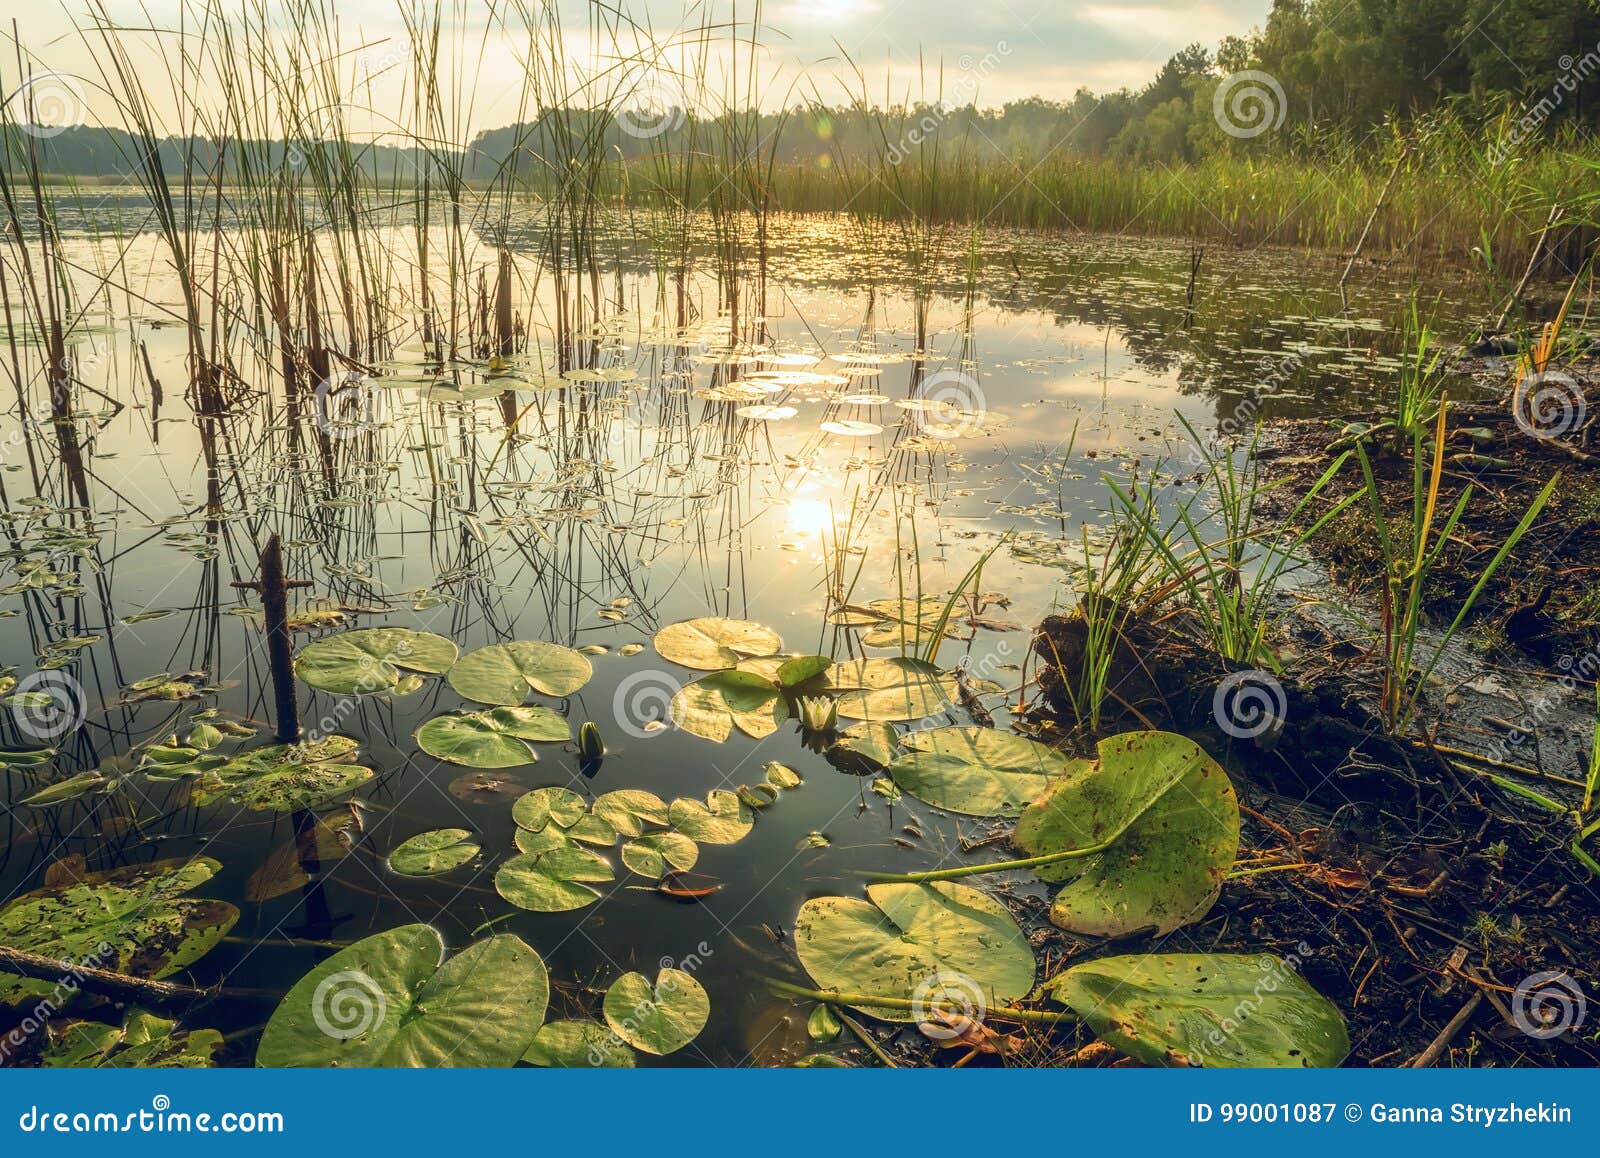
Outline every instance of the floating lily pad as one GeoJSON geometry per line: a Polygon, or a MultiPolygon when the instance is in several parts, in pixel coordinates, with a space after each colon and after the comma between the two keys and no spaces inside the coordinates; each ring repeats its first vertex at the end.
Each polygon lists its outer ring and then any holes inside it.
{"type": "Polygon", "coordinates": [[[659,878],[665,875],[669,867],[682,871],[693,868],[698,859],[699,849],[695,841],[681,833],[668,831],[643,835],[624,843],[619,853],[623,862],[631,871],[643,876],[659,878]]]}
{"type": "MultiPolygon", "coordinates": [[[[183,895],[211,878],[222,867],[214,859],[199,857],[188,860],[174,859],[83,874],[19,896],[0,909],[0,944],[60,960],[91,961],[99,968],[150,978],[163,978],[196,962],[214,947],[238,920],[238,909],[222,901],[190,898],[183,895]]],[[[57,982],[25,980],[0,973],[0,1004],[10,1004],[26,996],[52,993],[57,982]]]]}
{"type": "Polygon", "coordinates": [[[839,692],[838,709],[841,715],[853,719],[883,721],[906,721],[922,719],[950,708],[957,691],[955,678],[942,675],[936,666],[920,660],[903,657],[857,660],[836,665],[831,678],[832,687],[839,692]]]}
{"type": "Polygon", "coordinates": [[[347,761],[355,756],[357,741],[345,736],[334,736],[298,745],[275,744],[245,752],[205,772],[195,781],[191,799],[200,807],[227,800],[253,810],[285,812],[318,807],[359,786],[374,776],[371,769],[347,761]]]}
{"type": "Polygon", "coordinates": [[[1035,741],[992,728],[958,726],[908,733],[902,742],[913,750],[888,765],[887,772],[903,790],[941,809],[973,816],[1015,816],[1067,768],[1068,760],[1059,752],[1035,741]]]}
{"type": "Polygon", "coordinates": [[[52,1068],[208,1068],[225,1042],[221,1033],[213,1029],[179,1030],[176,1022],[141,1011],[130,1012],[121,1027],[101,1022],[75,1021],[50,1029],[50,1044],[40,1055],[40,1065],[52,1068]]]}
{"type": "Polygon", "coordinates": [[[669,820],[675,830],[702,844],[732,844],[743,838],[752,828],[754,821],[752,812],[733,792],[717,789],[709,793],[705,804],[689,798],[680,798],[673,801],[669,809],[669,820]]]}
{"type": "Polygon", "coordinates": [[[776,789],[785,790],[797,788],[804,782],[799,773],[789,766],[774,761],[767,763],[764,768],[767,784],[776,789]]]}
{"type": "Polygon", "coordinates": [[[651,792],[625,789],[605,793],[596,798],[591,809],[592,814],[607,821],[618,834],[625,837],[638,837],[648,825],[666,825],[669,821],[667,804],[651,792]]]}
{"type": "Polygon", "coordinates": [[[31,808],[44,808],[56,806],[99,792],[108,791],[114,783],[97,770],[86,770],[42,789],[22,799],[20,803],[31,808]]]}
{"type": "Polygon", "coordinates": [[[1287,962],[1272,955],[1190,954],[1145,954],[1096,959],[1068,969],[1042,987],[1086,1020],[1107,1043],[1147,1065],[1176,1066],[1301,1068],[1338,1066],[1351,1049],[1344,1018],[1336,1006],[1310,986],[1287,962]]]}
{"type": "Polygon", "coordinates": [[[876,772],[893,762],[900,743],[898,731],[889,722],[865,721],[844,730],[826,752],[829,763],[843,770],[858,774],[876,772]]]}
{"type": "Polygon", "coordinates": [[[405,840],[390,853],[388,863],[391,870],[404,876],[426,876],[444,873],[467,863],[477,856],[482,848],[471,839],[471,833],[464,829],[451,828],[423,832],[405,840]]]}
{"type": "Polygon", "coordinates": [[[345,695],[372,695],[393,692],[406,672],[437,676],[449,670],[459,654],[455,644],[440,635],[393,627],[351,630],[306,645],[294,658],[295,674],[314,688],[345,695]]]}
{"type": "Polygon", "coordinates": [[[760,739],[772,734],[788,716],[787,704],[776,685],[760,675],[734,670],[716,672],[682,687],[671,697],[670,712],[674,724],[684,731],[719,743],[728,739],[735,727],[751,737],[760,739]]]}
{"type": "Polygon", "coordinates": [[[586,849],[564,843],[545,851],[520,854],[504,862],[496,873],[495,888],[502,897],[517,907],[536,912],[562,912],[581,908],[599,899],[600,895],[590,884],[614,881],[614,870],[605,859],[586,849]]]}
{"type": "Polygon", "coordinates": [[[543,641],[516,641],[511,643],[491,645],[469,653],[452,667],[447,678],[453,689],[466,699],[481,703],[514,706],[522,705],[531,690],[558,697],[571,695],[583,687],[592,676],[592,666],[588,658],[571,648],[543,641]]]}
{"type": "Polygon", "coordinates": [[[426,722],[416,733],[417,743],[424,752],[444,761],[481,769],[496,769],[522,766],[538,760],[531,744],[568,741],[572,734],[568,721],[549,707],[535,705],[524,707],[499,707],[476,713],[440,716],[426,722]]]}
{"type": "MultiPolygon", "coordinates": [[[[976,889],[940,880],[927,884],[884,883],[867,886],[868,900],[836,896],[815,898],[804,903],[795,921],[794,942],[800,962],[821,989],[913,1001],[941,994],[973,1004],[1002,1005],[1023,997],[1033,988],[1034,956],[1027,939],[1003,905],[976,889]]],[[[881,1020],[909,1022],[918,1020],[918,1012],[862,1003],[855,1007],[881,1020]]]]}
{"type": "Polygon", "coordinates": [[[560,827],[567,828],[581,819],[587,810],[582,796],[568,789],[557,787],[548,787],[531,791],[521,796],[513,807],[512,816],[517,826],[532,831],[540,831],[553,821],[560,827]]]}
{"type": "Polygon", "coordinates": [[[466,802],[484,804],[513,801],[527,792],[527,786],[513,777],[480,771],[465,773],[449,783],[448,790],[452,797],[466,802]]]}
{"type": "Polygon", "coordinates": [[[711,671],[732,668],[745,658],[775,655],[782,647],[781,637],[769,628],[755,622],[731,619],[706,617],[669,625],[658,632],[653,641],[655,649],[665,659],[693,669],[711,671]]]}
{"type": "Polygon", "coordinates": [[[605,1025],[591,1019],[565,1019],[547,1022],[538,1032],[522,1060],[531,1065],[558,1068],[633,1068],[636,1062],[632,1048],[605,1025]]]}
{"type": "Polygon", "coordinates": [[[1097,761],[1074,761],[1019,818],[1014,840],[1030,857],[1094,847],[1103,851],[1035,869],[1043,880],[1067,880],[1051,907],[1050,921],[1069,931],[1112,937],[1150,926],[1163,934],[1199,918],[1210,909],[1238,852],[1239,806],[1224,770],[1191,740],[1172,733],[1149,731],[1123,734],[1100,741],[1097,761]]]}
{"type": "Polygon", "coordinates": [[[689,973],[667,967],[660,971],[654,986],[644,974],[630,972],[617,979],[607,991],[603,1003],[603,1011],[608,1025],[617,1036],[641,1051],[656,1055],[670,1054],[690,1043],[700,1033],[709,1017],[709,999],[703,987],[689,973]]]}
{"type": "Polygon", "coordinates": [[[256,1061],[263,1066],[414,1067],[507,1067],[520,1059],[543,1024],[549,993],[547,970],[537,953],[515,936],[501,934],[476,942],[441,965],[444,948],[439,934],[428,925],[414,924],[376,934],[334,954],[296,983],[272,1016],[261,1038],[256,1061]]]}

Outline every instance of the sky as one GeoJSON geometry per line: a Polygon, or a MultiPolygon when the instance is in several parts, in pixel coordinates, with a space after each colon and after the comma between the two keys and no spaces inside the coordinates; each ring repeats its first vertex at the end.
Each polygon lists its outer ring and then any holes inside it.
{"type": "MultiPolygon", "coordinates": [[[[812,101],[841,102],[865,89],[876,104],[919,98],[990,107],[1031,95],[1066,101],[1084,85],[1097,92],[1144,85],[1169,56],[1193,41],[1214,49],[1220,38],[1261,25],[1271,0],[1093,0],[770,0],[761,10],[761,103],[766,107],[812,101]]],[[[528,39],[517,23],[491,19],[489,0],[444,0],[457,17],[445,29],[458,51],[460,82],[475,95],[457,110],[470,133],[514,122],[528,39]]],[[[92,0],[0,0],[0,35],[9,41],[14,20],[31,67],[77,78],[84,123],[118,123],[115,110],[98,87],[99,73],[81,32],[92,0]]],[[[322,0],[336,11],[342,58],[376,115],[402,98],[408,44],[398,0],[322,0]]],[[[664,48],[661,69],[631,71],[622,82],[649,104],[682,103],[672,45],[704,22],[725,27],[734,17],[746,30],[755,5],[724,0],[608,0],[626,11],[639,31],[623,32],[624,51],[648,39],[664,48]]],[[[605,77],[595,85],[617,82],[616,53],[609,36],[596,45],[585,0],[559,0],[567,55],[575,74],[605,77]]],[[[100,0],[115,25],[157,27],[168,44],[201,0],[100,0]]],[[[159,75],[149,46],[157,39],[146,33],[124,36],[140,64],[159,75]]],[[[0,62],[0,80],[8,99],[20,80],[9,43],[0,62]]],[[[279,0],[215,0],[230,12],[260,3],[281,11],[279,0]]],[[[727,76],[732,56],[722,51],[710,68],[727,76]]]]}

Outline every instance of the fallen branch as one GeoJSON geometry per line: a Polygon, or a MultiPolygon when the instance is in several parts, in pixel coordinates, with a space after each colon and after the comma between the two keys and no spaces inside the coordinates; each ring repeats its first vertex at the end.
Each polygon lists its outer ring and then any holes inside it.
{"type": "Polygon", "coordinates": [[[70,991],[88,993],[115,1001],[167,1008],[216,999],[277,1003],[282,997],[281,991],[225,988],[220,986],[204,989],[96,968],[15,948],[0,946],[0,972],[35,980],[49,982],[70,991]]]}

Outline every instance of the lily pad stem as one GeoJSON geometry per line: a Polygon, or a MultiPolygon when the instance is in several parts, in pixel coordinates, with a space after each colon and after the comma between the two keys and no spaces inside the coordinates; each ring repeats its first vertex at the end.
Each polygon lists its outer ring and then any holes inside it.
{"type": "MultiPolygon", "coordinates": [[[[764,983],[776,993],[834,1005],[875,1006],[890,1009],[931,1013],[943,1003],[936,1001],[915,1002],[909,999],[808,988],[775,979],[767,978],[764,983]]],[[[985,1011],[985,1018],[1023,1023],[1053,1025],[1074,1022],[1078,1020],[1072,1012],[1054,1012],[1023,1009],[1010,1006],[989,1006],[985,1011]]],[[[951,1012],[961,1012],[958,1002],[949,1002],[951,1012]]]]}
{"type": "Polygon", "coordinates": [[[957,866],[952,868],[904,874],[895,874],[870,872],[863,874],[870,881],[893,883],[921,883],[1016,869],[1029,869],[1086,857],[1104,851],[1114,841],[1105,841],[1097,845],[1009,861],[957,866]]]}

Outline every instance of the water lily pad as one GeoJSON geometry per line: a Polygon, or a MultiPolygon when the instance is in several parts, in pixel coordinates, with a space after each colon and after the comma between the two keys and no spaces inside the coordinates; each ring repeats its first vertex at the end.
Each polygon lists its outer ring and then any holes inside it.
{"type": "Polygon", "coordinates": [[[34,808],[47,808],[70,802],[97,792],[108,791],[114,783],[97,770],[86,770],[42,789],[22,799],[19,803],[34,808]]]}
{"type": "Polygon", "coordinates": [[[646,791],[624,789],[605,793],[596,798],[591,809],[592,814],[607,821],[618,834],[625,837],[637,837],[650,825],[664,825],[668,823],[668,809],[666,803],[654,794],[646,791]]]}
{"type": "Polygon", "coordinates": [[[496,769],[522,766],[538,760],[532,743],[563,742],[571,738],[570,724],[563,716],[548,707],[536,705],[523,707],[500,707],[476,713],[444,715],[428,721],[416,732],[417,743],[424,752],[444,761],[481,769],[496,769]]]}
{"type": "Polygon", "coordinates": [[[913,750],[891,763],[886,771],[903,790],[934,806],[954,812],[977,816],[1015,816],[1067,768],[1068,759],[1054,749],[1020,736],[990,728],[958,726],[908,733],[902,742],[913,750]]]}
{"type": "Polygon", "coordinates": [[[1099,742],[1097,761],[1075,761],[1021,814],[1013,840],[1032,857],[1090,847],[1104,850],[1082,859],[1072,859],[1035,869],[1042,879],[1069,881],[1056,896],[1049,919],[1065,930],[1112,937],[1150,926],[1163,934],[1199,918],[1211,907],[1236,856],[1239,838],[1239,805],[1224,770],[1191,740],[1172,733],[1148,731],[1119,735],[1099,742]]]}
{"type": "Polygon", "coordinates": [[[746,658],[773,655],[782,649],[782,638],[769,628],[755,622],[731,619],[706,617],[669,625],[658,632],[653,641],[655,649],[665,659],[696,670],[714,671],[731,668],[746,658]]]}
{"type": "Polygon", "coordinates": [[[593,675],[590,660],[574,649],[545,641],[516,641],[511,643],[491,645],[469,653],[452,667],[447,678],[452,688],[466,699],[481,703],[514,706],[522,705],[531,690],[558,697],[571,695],[583,687],[593,675]]]}
{"type": "Polygon", "coordinates": [[[771,735],[788,716],[788,707],[776,685],[759,674],[724,669],[683,686],[672,696],[669,713],[677,727],[694,735],[720,743],[728,739],[735,727],[745,734],[758,739],[771,735]]]}
{"type": "Polygon", "coordinates": [[[703,987],[689,973],[667,967],[660,971],[654,986],[643,974],[630,972],[617,979],[607,991],[603,1003],[603,1011],[608,1025],[617,1036],[643,1052],[660,1055],[672,1053],[693,1041],[704,1027],[709,1016],[709,999],[703,987]]]}
{"type": "Polygon", "coordinates": [[[767,783],[774,788],[785,790],[797,788],[804,782],[799,773],[789,766],[774,761],[767,763],[764,767],[767,783]]]}
{"type": "MultiPolygon", "coordinates": [[[[222,901],[190,898],[183,895],[211,878],[222,867],[214,859],[199,857],[187,860],[175,859],[82,874],[19,896],[0,909],[0,944],[61,960],[92,961],[100,968],[151,978],[163,978],[196,962],[214,947],[239,918],[238,909],[222,901]]],[[[25,980],[0,973],[0,1004],[10,1004],[26,996],[52,993],[57,982],[25,980]]]]}
{"type": "Polygon", "coordinates": [[[877,721],[864,721],[844,730],[826,752],[829,763],[844,770],[859,774],[876,772],[893,762],[900,745],[899,734],[891,723],[877,721]]]}
{"type": "Polygon", "coordinates": [[[179,1030],[176,1022],[141,1011],[130,1012],[121,1027],[101,1022],[73,1021],[50,1029],[50,1045],[40,1053],[40,1065],[52,1068],[206,1068],[212,1066],[214,1056],[225,1044],[221,1033],[213,1029],[179,1030]]]}
{"type": "MultiPolygon", "coordinates": [[[[928,884],[883,883],[867,886],[868,900],[838,896],[809,899],[801,908],[794,925],[794,942],[801,964],[821,989],[913,1001],[938,993],[972,1004],[1004,1005],[1026,995],[1033,987],[1035,958],[1026,937],[1002,904],[974,888],[939,880],[928,884]]],[[[861,1003],[855,1007],[882,1020],[909,1022],[918,1020],[918,1012],[861,1003]]]]}
{"type": "Polygon", "coordinates": [[[448,789],[451,796],[464,802],[484,804],[511,802],[527,792],[527,786],[513,777],[479,771],[466,773],[450,782],[448,789]]]}
{"type": "Polygon", "coordinates": [[[286,812],[317,807],[361,785],[375,775],[370,768],[347,762],[355,756],[357,741],[342,735],[296,745],[275,744],[241,753],[223,764],[205,771],[194,783],[192,801],[200,807],[223,801],[234,802],[252,810],[286,812]]]}
{"type": "Polygon", "coordinates": [[[603,1024],[589,1018],[548,1021],[539,1031],[522,1059],[526,1064],[557,1068],[634,1068],[635,1056],[631,1047],[603,1024]]]}
{"type": "Polygon", "coordinates": [[[600,895],[590,884],[614,881],[614,870],[605,859],[586,849],[564,843],[547,851],[521,854],[504,862],[496,873],[495,888],[502,897],[517,907],[536,912],[561,912],[581,908],[599,899],[600,895]]]}
{"type": "Polygon", "coordinates": [[[258,1066],[416,1067],[507,1067],[520,1059],[543,1023],[549,995],[548,975],[540,956],[514,935],[498,935],[476,942],[441,965],[444,948],[440,935],[428,925],[413,924],[374,935],[334,954],[297,982],[270,1018],[257,1051],[258,1066]]]}
{"type": "Polygon", "coordinates": [[[625,843],[620,850],[621,861],[632,871],[646,877],[659,878],[666,874],[669,867],[682,871],[693,868],[698,859],[699,849],[695,841],[682,833],[669,831],[642,835],[625,843]]]}
{"type": "Polygon", "coordinates": [[[446,672],[455,662],[459,651],[452,641],[435,634],[390,627],[351,630],[306,645],[294,658],[295,673],[310,686],[342,695],[371,695],[393,692],[405,673],[436,675],[446,672]]]}
{"type": "Polygon", "coordinates": [[[705,804],[689,798],[680,798],[673,801],[669,810],[669,820],[675,830],[702,844],[732,844],[743,838],[751,829],[754,823],[753,814],[734,792],[718,789],[709,793],[705,804]]]}
{"type": "Polygon", "coordinates": [[[537,832],[553,821],[561,828],[568,828],[582,818],[587,810],[583,797],[567,788],[548,787],[530,791],[519,798],[513,807],[512,818],[519,827],[537,832]]]}
{"type": "Polygon", "coordinates": [[[1311,987],[1286,961],[1272,955],[1190,954],[1142,954],[1093,960],[1064,971],[1043,987],[1086,1020],[1107,1043],[1148,1065],[1177,1066],[1302,1068],[1338,1066],[1351,1048],[1343,1016],[1335,1005],[1311,987]]]}
{"type": "Polygon", "coordinates": [[[471,839],[471,833],[466,829],[451,828],[424,832],[408,838],[390,853],[388,863],[391,870],[404,876],[426,876],[444,873],[467,863],[477,856],[482,848],[471,839]]]}
{"type": "Polygon", "coordinates": [[[836,665],[831,680],[833,688],[840,693],[838,700],[839,714],[852,719],[883,721],[908,721],[926,718],[951,706],[957,691],[955,678],[942,675],[934,665],[907,656],[852,661],[836,665]]]}

